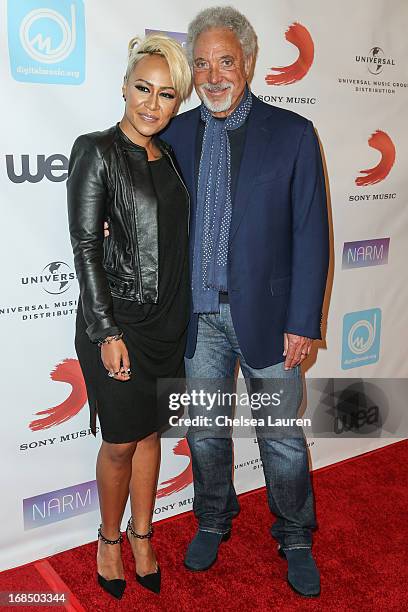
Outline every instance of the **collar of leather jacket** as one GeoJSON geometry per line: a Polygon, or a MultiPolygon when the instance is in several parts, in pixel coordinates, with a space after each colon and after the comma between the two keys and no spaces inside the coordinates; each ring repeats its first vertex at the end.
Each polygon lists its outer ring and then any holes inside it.
{"type": "MultiPolygon", "coordinates": [[[[147,153],[145,148],[135,143],[127,137],[125,133],[121,129],[118,122],[116,125],[117,134],[124,148],[140,153],[141,156],[147,158],[147,153]]],[[[169,145],[156,135],[153,136],[155,143],[162,152],[166,152],[171,153],[172,149],[169,145]]]]}

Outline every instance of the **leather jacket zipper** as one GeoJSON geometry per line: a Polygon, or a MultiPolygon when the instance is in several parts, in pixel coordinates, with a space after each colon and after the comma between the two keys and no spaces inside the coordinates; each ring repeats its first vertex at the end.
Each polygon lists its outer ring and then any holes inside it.
{"type": "Polygon", "coordinates": [[[187,226],[188,234],[189,236],[190,224],[190,212],[191,206],[190,195],[188,190],[177,169],[170,154],[165,150],[164,151],[170,162],[175,172],[183,186],[187,194],[188,200],[188,224],[187,226]]]}
{"type": "MultiPolygon", "coordinates": [[[[144,299],[142,277],[141,271],[141,267],[139,255],[138,232],[136,205],[134,194],[132,188],[132,202],[131,206],[129,206],[132,218],[133,224],[133,234],[135,242],[133,258],[134,262],[134,268],[136,272],[135,280],[139,289],[139,297],[140,303],[143,303],[144,299]]],[[[130,175],[130,169],[128,161],[126,154],[122,152],[123,159],[127,172],[129,176],[129,183],[131,186],[132,182],[130,175]]],[[[124,191],[125,191],[125,186],[123,187],[124,191]]],[[[147,160],[147,153],[146,158],[147,160]]]]}

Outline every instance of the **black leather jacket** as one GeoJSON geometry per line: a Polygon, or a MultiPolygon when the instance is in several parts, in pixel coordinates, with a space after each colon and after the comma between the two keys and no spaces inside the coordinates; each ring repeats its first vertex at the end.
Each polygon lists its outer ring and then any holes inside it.
{"type": "MultiPolygon", "coordinates": [[[[69,162],[67,186],[69,227],[75,267],[79,282],[83,312],[90,340],[94,342],[120,332],[113,315],[112,296],[133,300],[139,303],[158,303],[158,204],[149,169],[146,149],[131,142],[117,125],[109,129],[80,136],[74,143],[69,162]],[[104,241],[103,226],[105,219],[109,222],[110,237],[104,241]]],[[[157,137],[156,143],[182,181],[170,146],[157,137]]]]}

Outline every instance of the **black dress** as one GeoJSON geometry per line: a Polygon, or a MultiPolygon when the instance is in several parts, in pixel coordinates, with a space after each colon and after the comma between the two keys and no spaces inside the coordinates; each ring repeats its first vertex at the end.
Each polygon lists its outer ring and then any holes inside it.
{"type": "Polygon", "coordinates": [[[78,308],[76,328],[75,346],[87,388],[90,411],[90,427],[95,435],[95,418],[98,413],[103,441],[121,443],[135,441],[165,427],[169,419],[168,394],[158,394],[158,378],[180,379],[184,377],[184,356],[190,305],[190,291],[188,259],[188,203],[186,191],[165,156],[149,163],[158,202],[159,239],[159,299],[157,304],[139,304],[130,300],[113,298],[113,312],[116,323],[122,329],[131,364],[131,377],[129,381],[122,382],[108,377],[100,355],[100,348],[89,341],[81,306],[78,308]]]}

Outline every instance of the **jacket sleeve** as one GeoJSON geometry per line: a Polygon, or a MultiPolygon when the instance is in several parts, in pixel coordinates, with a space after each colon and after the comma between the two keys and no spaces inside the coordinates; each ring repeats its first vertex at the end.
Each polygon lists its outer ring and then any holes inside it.
{"type": "Polygon", "coordinates": [[[327,277],[329,258],[329,243],[327,205],[323,166],[318,142],[312,122],[308,121],[300,142],[292,183],[292,255],[291,288],[285,330],[287,332],[317,339],[321,338],[322,307],[327,277]]]}
{"type": "Polygon", "coordinates": [[[85,136],[80,136],[74,143],[69,162],[67,185],[67,196],[69,228],[74,257],[74,264],[78,279],[84,318],[87,325],[87,333],[92,343],[121,331],[114,321],[112,299],[106,275],[103,266],[103,224],[106,217],[106,208],[107,194],[105,169],[103,159],[94,144],[85,136]]]}

